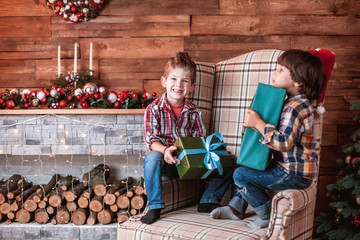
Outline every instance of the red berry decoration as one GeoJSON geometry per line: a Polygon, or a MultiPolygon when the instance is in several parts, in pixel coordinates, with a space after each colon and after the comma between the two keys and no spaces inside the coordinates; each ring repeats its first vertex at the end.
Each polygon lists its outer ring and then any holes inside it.
{"type": "Polygon", "coordinates": [[[25,103],[24,106],[25,109],[28,109],[29,108],[29,104],[27,103],[25,103]]]}
{"type": "Polygon", "coordinates": [[[1,98],[0,99],[0,104],[4,104],[5,100],[1,98]]]}
{"type": "Polygon", "coordinates": [[[77,7],[76,6],[72,6],[71,9],[72,12],[76,12],[77,11],[77,7]]]}
{"type": "Polygon", "coordinates": [[[97,93],[96,93],[93,95],[95,99],[99,99],[100,95],[97,93]]]}
{"type": "Polygon", "coordinates": [[[59,105],[62,109],[63,108],[67,107],[67,101],[65,100],[61,100],[59,103],[59,105]]]}
{"type": "Polygon", "coordinates": [[[114,104],[114,108],[119,108],[120,107],[120,103],[119,102],[115,102],[114,104]]]}
{"type": "Polygon", "coordinates": [[[89,106],[87,102],[82,102],[81,104],[82,108],[88,108],[89,106]]]}
{"type": "Polygon", "coordinates": [[[132,96],[133,99],[135,99],[139,97],[139,94],[137,93],[133,93],[132,96]]]}
{"type": "Polygon", "coordinates": [[[84,15],[82,14],[84,13],[77,13],[77,17],[78,19],[82,19],[84,15]]]}
{"type": "Polygon", "coordinates": [[[46,103],[47,101],[47,99],[46,98],[42,98],[41,101],[42,103],[46,103]]]}
{"type": "Polygon", "coordinates": [[[24,103],[28,103],[28,98],[24,98],[23,101],[24,103]]]}
{"type": "Polygon", "coordinates": [[[15,106],[15,104],[13,100],[8,100],[6,103],[6,108],[11,109],[13,109],[15,106]]]}
{"type": "Polygon", "coordinates": [[[67,98],[70,102],[71,101],[73,97],[69,95],[67,98]]]}

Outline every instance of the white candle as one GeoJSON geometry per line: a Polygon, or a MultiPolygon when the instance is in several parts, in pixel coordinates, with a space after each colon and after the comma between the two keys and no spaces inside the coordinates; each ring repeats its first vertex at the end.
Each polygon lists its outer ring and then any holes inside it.
{"type": "Polygon", "coordinates": [[[75,43],[74,50],[74,72],[77,72],[77,43],[75,43]]]}
{"type": "Polygon", "coordinates": [[[60,45],[58,45],[58,77],[60,77],[61,73],[61,58],[60,54],[61,52],[60,45]]]}
{"type": "Polygon", "coordinates": [[[92,51],[92,45],[93,47],[92,42],[90,42],[90,48],[89,61],[90,61],[89,64],[89,70],[92,71],[93,64],[92,59],[93,52],[92,51]]]}

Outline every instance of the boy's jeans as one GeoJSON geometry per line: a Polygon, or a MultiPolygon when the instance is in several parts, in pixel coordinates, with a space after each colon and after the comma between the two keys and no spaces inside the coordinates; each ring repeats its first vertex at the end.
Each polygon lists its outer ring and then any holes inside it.
{"type": "Polygon", "coordinates": [[[229,205],[241,213],[243,212],[247,205],[247,203],[251,205],[257,213],[259,212],[269,214],[271,200],[265,191],[266,189],[270,190],[303,189],[309,186],[313,180],[290,176],[284,171],[283,167],[279,165],[275,165],[263,171],[256,170],[246,167],[238,167],[234,172],[233,177],[236,188],[235,195],[230,202],[229,205]]]}
{"type": "MultiPolygon", "coordinates": [[[[164,202],[162,198],[162,187],[161,176],[163,175],[170,176],[178,178],[177,170],[175,164],[171,165],[166,163],[163,158],[163,154],[157,151],[151,151],[145,156],[143,165],[144,171],[144,175],[145,187],[147,195],[148,201],[148,210],[154,209],[165,208],[164,202]]],[[[217,178],[212,180],[209,186],[202,196],[200,203],[218,203],[221,199],[232,181],[232,172],[231,172],[222,178],[217,178]]]]}

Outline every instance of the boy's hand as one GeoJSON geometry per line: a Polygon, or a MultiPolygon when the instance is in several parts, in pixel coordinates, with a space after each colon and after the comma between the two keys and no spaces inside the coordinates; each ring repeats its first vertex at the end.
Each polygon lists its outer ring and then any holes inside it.
{"type": "Polygon", "coordinates": [[[261,118],[257,112],[251,109],[247,109],[247,111],[245,115],[244,124],[245,127],[255,128],[260,132],[263,134],[264,134],[264,129],[266,124],[261,118]]]}
{"type": "Polygon", "coordinates": [[[247,111],[245,115],[244,124],[245,127],[248,127],[255,128],[257,122],[261,119],[257,112],[251,109],[247,109],[247,111]]]}
{"type": "Polygon", "coordinates": [[[173,155],[174,151],[178,148],[174,146],[171,146],[169,147],[165,150],[164,156],[164,160],[169,164],[174,164],[179,163],[180,165],[180,161],[176,156],[174,157],[173,155]]]}

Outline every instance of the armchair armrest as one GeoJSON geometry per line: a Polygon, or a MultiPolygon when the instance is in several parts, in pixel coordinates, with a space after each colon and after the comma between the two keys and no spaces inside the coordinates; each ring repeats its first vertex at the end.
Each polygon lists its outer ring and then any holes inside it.
{"type": "Polygon", "coordinates": [[[301,190],[290,189],[278,192],[273,198],[272,203],[272,209],[270,219],[270,223],[266,234],[261,239],[292,239],[296,236],[305,235],[311,238],[313,229],[314,211],[316,199],[316,190],[317,192],[316,182],[313,182],[308,188],[301,190]]]}

